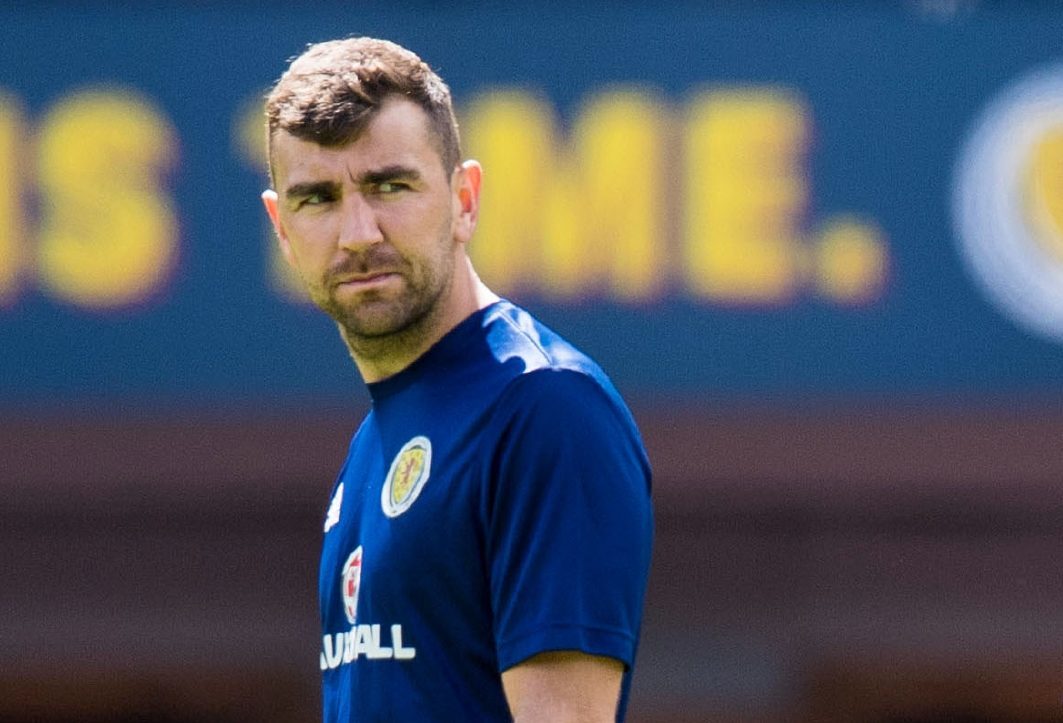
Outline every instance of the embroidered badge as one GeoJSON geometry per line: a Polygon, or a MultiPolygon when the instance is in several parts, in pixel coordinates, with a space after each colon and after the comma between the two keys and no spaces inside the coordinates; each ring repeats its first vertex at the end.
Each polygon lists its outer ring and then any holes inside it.
{"type": "Polygon", "coordinates": [[[337,487],[329,507],[327,513],[324,525],[324,532],[326,533],[339,522],[344,488],[342,481],[337,487]]]}
{"type": "Polygon", "coordinates": [[[419,495],[430,475],[431,459],[431,443],[427,437],[419,436],[412,439],[403,446],[393,461],[383,486],[381,496],[381,504],[384,514],[391,518],[399,516],[409,508],[419,495]]]}
{"type": "Polygon", "coordinates": [[[358,546],[349,556],[341,571],[341,587],[345,613],[351,625],[355,624],[357,612],[358,597],[362,565],[362,558],[363,550],[362,546],[358,546]]]}

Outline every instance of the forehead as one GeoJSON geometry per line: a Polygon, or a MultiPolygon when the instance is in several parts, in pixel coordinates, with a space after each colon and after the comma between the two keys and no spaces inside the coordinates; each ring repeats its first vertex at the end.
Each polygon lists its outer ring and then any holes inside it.
{"type": "Polygon", "coordinates": [[[400,98],[394,98],[386,101],[372,117],[364,131],[351,142],[341,146],[325,147],[283,131],[277,131],[271,140],[272,164],[278,190],[290,184],[316,180],[337,180],[351,177],[356,178],[366,172],[385,167],[402,166],[418,170],[422,176],[444,175],[439,151],[426,113],[414,102],[400,98]]]}

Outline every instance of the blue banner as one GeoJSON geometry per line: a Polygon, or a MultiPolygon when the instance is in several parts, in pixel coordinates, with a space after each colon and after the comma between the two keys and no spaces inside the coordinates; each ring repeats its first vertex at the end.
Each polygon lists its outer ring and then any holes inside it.
{"type": "Polygon", "coordinates": [[[999,4],[946,14],[947,3],[833,3],[808,1],[702,7],[691,4],[418,5],[411,9],[270,3],[123,5],[53,3],[0,9],[0,402],[16,405],[111,402],[240,404],[347,398],[360,393],[360,382],[330,321],[307,304],[279,261],[258,196],[267,183],[262,158],[261,98],[288,60],[310,42],[352,34],[386,36],[420,53],[452,85],[467,153],[485,164],[484,208],[472,252],[481,274],[496,291],[527,306],[598,359],[626,393],[647,398],[715,397],[762,400],[880,395],[993,397],[1063,392],[1063,9],[1051,4],[999,4]]]}

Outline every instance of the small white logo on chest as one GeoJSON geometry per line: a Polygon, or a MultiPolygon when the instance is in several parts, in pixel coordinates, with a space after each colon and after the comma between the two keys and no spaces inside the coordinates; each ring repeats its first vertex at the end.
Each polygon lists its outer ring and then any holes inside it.
{"type": "Polygon", "coordinates": [[[393,460],[382,489],[381,504],[384,514],[391,518],[397,517],[407,510],[418,497],[430,475],[431,461],[431,442],[427,437],[417,436],[405,444],[393,460]]]}
{"type": "Polygon", "coordinates": [[[339,522],[344,488],[342,481],[337,487],[326,515],[326,519],[324,525],[324,532],[326,533],[339,522]]]}

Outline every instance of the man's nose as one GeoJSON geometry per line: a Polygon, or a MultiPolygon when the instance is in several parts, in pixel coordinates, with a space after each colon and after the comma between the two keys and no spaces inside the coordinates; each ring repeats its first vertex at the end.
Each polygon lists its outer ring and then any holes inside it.
{"type": "Polygon", "coordinates": [[[358,193],[345,194],[342,212],[342,219],[338,243],[341,248],[352,250],[382,242],[384,237],[379,225],[375,210],[362,194],[358,193]]]}

